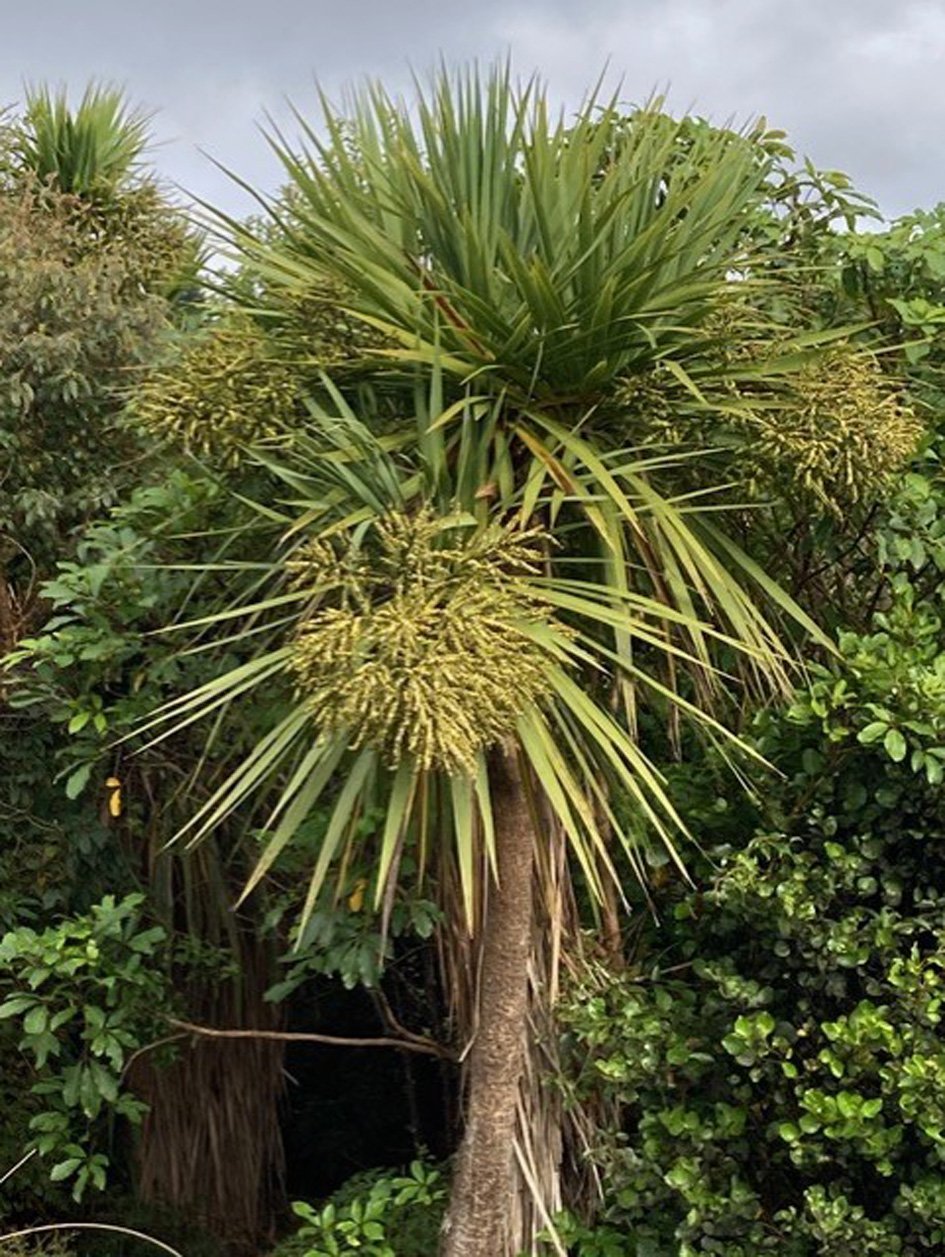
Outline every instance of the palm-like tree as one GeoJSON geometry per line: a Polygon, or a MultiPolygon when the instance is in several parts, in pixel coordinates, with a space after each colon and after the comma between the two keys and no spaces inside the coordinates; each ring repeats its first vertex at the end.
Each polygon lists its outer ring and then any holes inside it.
{"type": "MultiPolygon", "coordinates": [[[[333,801],[303,910],[310,913],[327,879],[368,840],[376,908],[388,909],[402,868],[420,869],[437,888],[449,931],[473,939],[477,994],[464,1031],[470,1033],[466,1122],[442,1249],[450,1257],[510,1254],[529,1244],[553,1196],[517,1217],[515,1202],[531,1172],[522,1096],[531,961],[555,936],[537,937],[532,924],[561,912],[563,867],[599,900],[627,869],[639,870],[645,831],[671,845],[681,826],[637,730],[641,703],[723,739],[724,696],[735,670],[755,689],[783,688],[790,653],[758,606],[765,598],[794,609],[723,533],[713,494],[693,493],[684,469],[694,452],[638,447],[624,399],[631,384],[670,376],[698,407],[723,411],[731,402],[729,357],[713,351],[733,333],[719,312],[743,301],[752,283],[744,230],[766,172],[752,137],[678,124],[653,107],[624,118],[612,102],[589,101],[573,122],[553,121],[535,84],[518,91],[505,71],[442,78],[410,109],[371,89],[343,119],[326,104],[323,134],[307,127],[301,151],[275,137],[292,193],[271,209],[277,229],[260,236],[231,223],[236,243],[277,328],[283,312],[313,294],[343,292],[346,313],[372,329],[338,386],[325,377],[306,428],[255,454],[286,486],[286,504],[259,510],[283,529],[283,545],[249,595],[212,618],[224,636],[251,623],[259,648],[253,658],[156,714],[164,733],[215,713],[221,719],[266,686],[295,697],[193,817],[188,836],[197,842],[263,787],[278,789],[251,889],[267,872],[320,799],[333,801]],[[377,805],[385,812],[379,835],[365,841],[359,819],[377,805]]],[[[781,361],[735,365],[760,381],[788,361],[782,344],[781,361]]]]}
{"type": "Polygon", "coordinates": [[[51,183],[56,190],[92,202],[110,199],[127,187],[134,178],[149,140],[149,115],[129,107],[121,89],[91,82],[76,107],[71,107],[65,89],[54,92],[44,85],[28,91],[23,119],[16,128],[14,151],[18,166],[28,171],[43,183],[51,183]]]}

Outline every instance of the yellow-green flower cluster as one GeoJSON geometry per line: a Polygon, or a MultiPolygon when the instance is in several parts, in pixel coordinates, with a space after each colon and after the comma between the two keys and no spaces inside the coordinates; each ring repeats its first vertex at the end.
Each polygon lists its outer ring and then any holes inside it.
{"type": "Polygon", "coordinates": [[[874,496],[913,453],[922,433],[922,425],[871,355],[844,347],[822,357],[791,379],[786,396],[780,396],[770,408],[757,404],[745,412],[745,434],[749,439],[749,457],[769,479],[789,480],[834,511],[874,496]]]}
{"type": "Polygon", "coordinates": [[[394,767],[408,756],[421,768],[460,774],[474,773],[478,754],[513,733],[518,717],[548,691],[549,656],[530,631],[548,619],[530,578],[541,569],[545,539],[537,532],[493,527],[475,532],[423,510],[417,514],[393,513],[380,521],[369,553],[342,551],[322,540],[308,544],[293,561],[295,586],[313,589],[313,604],[295,640],[291,667],[299,690],[321,730],[346,732],[353,747],[372,746],[394,767]]]}
{"type": "Polygon", "coordinates": [[[723,451],[732,462],[730,477],[757,495],[811,498],[834,514],[877,495],[914,452],[924,428],[896,385],[871,355],[848,344],[812,357],[804,369],[753,379],[751,370],[740,376],[740,364],[776,360],[775,347],[758,342],[732,356],[732,373],[703,383],[703,398],[699,403],[666,371],[650,372],[625,379],[618,398],[635,439],[643,438],[659,445],[723,451]]]}
{"type": "Polygon", "coordinates": [[[248,445],[280,433],[291,420],[296,407],[298,384],[290,367],[278,358],[265,336],[249,323],[222,326],[194,339],[181,355],[145,379],[134,400],[134,413],[141,423],[158,437],[172,439],[196,455],[222,466],[235,466],[248,445]]]}
{"type": "Polygon", "coordinates": [[[351,298],[340,285],[325,282],[297,292],[279,294],[277,326],[277,336],[288,352],[300,361],[335,374],[357,369],[362,360],[377,351],[396,347],[395,342],[347,310],[346,304],[351,298]]]}

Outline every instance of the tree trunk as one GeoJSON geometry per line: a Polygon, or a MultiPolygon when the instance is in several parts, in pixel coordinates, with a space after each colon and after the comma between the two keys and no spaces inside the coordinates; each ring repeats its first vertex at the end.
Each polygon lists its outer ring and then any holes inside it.
{"type": "MultiPolygon", "coordinates": [[[[285,1208],[283,1147],[278,1112],[284,1093],[284,1044],[277,1041],[197,1038],[178,1044],[176,1060],[160,1064],[151,1052],[137,1059],[130,1075],[131,1085],[150,1106],[137,1137],[137,1193],[141,1200],[192,1218],[221,1240],[221,1251],[233,1257],[269,1251],[285,1208]]],[[[165,846],[167,832],[158,819],[149,831],[142,872],[151,902],[180,941],[191,940],[201,954],[237,963],[237,975],[224,978],[192,967],[175,972],[175,985],[187,1015],[195,1021],[223,1028],[244,1027],[273,1032],[284,1028],[281,1006],[265,1000],[265,991],[277,977],[276,941],[260,939],[255,902],[248,903],[237,917],[230,909],[235,886],[227,884],[220,846],[214,839],[183,856],[165,846]]]]}
{"type": "Polygon", "coordinates": [[[529,992],[528,972],[533,911],[534,828],[514,753],[496,753],[490,768],[499,881],[490,885],[481,952],[478,1029],[469,1059],[465,1133],[457,1156],[450,1205],[442,1236],[441,1257],[513,1257],[511,1220],[516,1214],[517,1175],[515,1161],[516,1112],[525,1061],[529,992]]]}

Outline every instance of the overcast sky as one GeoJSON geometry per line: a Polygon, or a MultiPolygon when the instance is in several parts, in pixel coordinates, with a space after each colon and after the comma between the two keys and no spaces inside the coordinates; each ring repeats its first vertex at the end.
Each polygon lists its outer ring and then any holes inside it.
{"type": "Polygon", "coordinates": [[[393,89],[408,85],[410,68],[425,71],[442,55],[452,62],[510,54],[519,74],[540,70],[556,100],[574,104],[607,63],[632,101],[666,87],[677,110],[691,106],[719,121],[763,114],[821,166],[846,170],[891,216],[945,200],[945,0],[45,0],[41,3],[1,0],[0,103],[19,100],[24,82],[64,83],[78,91],[91,76],[124,83],[133,98],[156,110],[155,131],[164,143],[153,155],[160,170],[195,195],[236,213],[248,208],[248,200],[200,153],[201,149],[258,187],[270,191],[278,181],[278,170],[257,127],[267,112],[286,122],[286,97],[314,117],[314,80],[335,96],[346,83],[378,75],[393,89]]]}

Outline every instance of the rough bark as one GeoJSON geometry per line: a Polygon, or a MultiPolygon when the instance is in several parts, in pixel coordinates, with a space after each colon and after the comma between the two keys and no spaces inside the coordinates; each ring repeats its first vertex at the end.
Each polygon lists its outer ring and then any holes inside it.
{"type": "Polygon", "coordinates": [[[137,1192],[141,1200],[194,1218],[221,1241],[222,1251],[236,1257],[268,1251],[274,1242],[275,1223],[285,1205],[282,1187],[282,1143],[276,1115],[283,1090],[282,1043],[260,1040],[218,1040],[201,1038],[181,1048],[177,1061],[161,1067],[148,1055],[135,1065],[132,1085],[150,1107],[137,1139],[137,1192]]]}
{"type": "MultiPolygon", "coordinates": [[[[184,1005],[196,1020],[220,1027],[254,1027],[262,1037],[234,1038],[182,1033],[175,1060],[161,1063],[158,1053],[148,1052],[135,1060],[129,1073],[129,1084],[150,1105],[136,1139],[137,1196],[144,1202],[188,1215],[221,1240],[221,1251],[232,1257],[246,1257],[270,1250],[285,1207],[283,1146],[278,1111],[284,1092],[284,1043],[276,1035],[284,1028],[281,1006],[265,1000],[265,991],[274,979],[274,942],[259,940],[249,914],[236,922],[228,938],[215,928],[221,901],[208,891],[219,853],[216,843],[208,844],[186,857],[195,906],[186,919],[187,936],[214,948],[224,948],[239,964],[239,980],[208,978],[198,970],[176,985],[184,1005]]],[[[173,917],[175,887],[182,901],[184,862],[164,849],[149,870],[148,886],[153,902],[160,904],[165,893],[173,917]]],[[[155,831],[151,836],[161,842],[165,836],[155,831]]]]}
{"type": "Polygon", "coordinates": [[[441,1243],[441,1257],[514,1257],[509,1222],[516,1213],[514,1196],[517,1186],[514,1147],[517,1102],[525,1063],[526,1033],[529,999],[528,970],[533,909],[534,828],[515,757],[497,753],[490,767],[499,881],[490,887],[482,941],[478,1029],[469,1059],[465,1133],[456,1161],[451,1200],[441,1243]]]}

